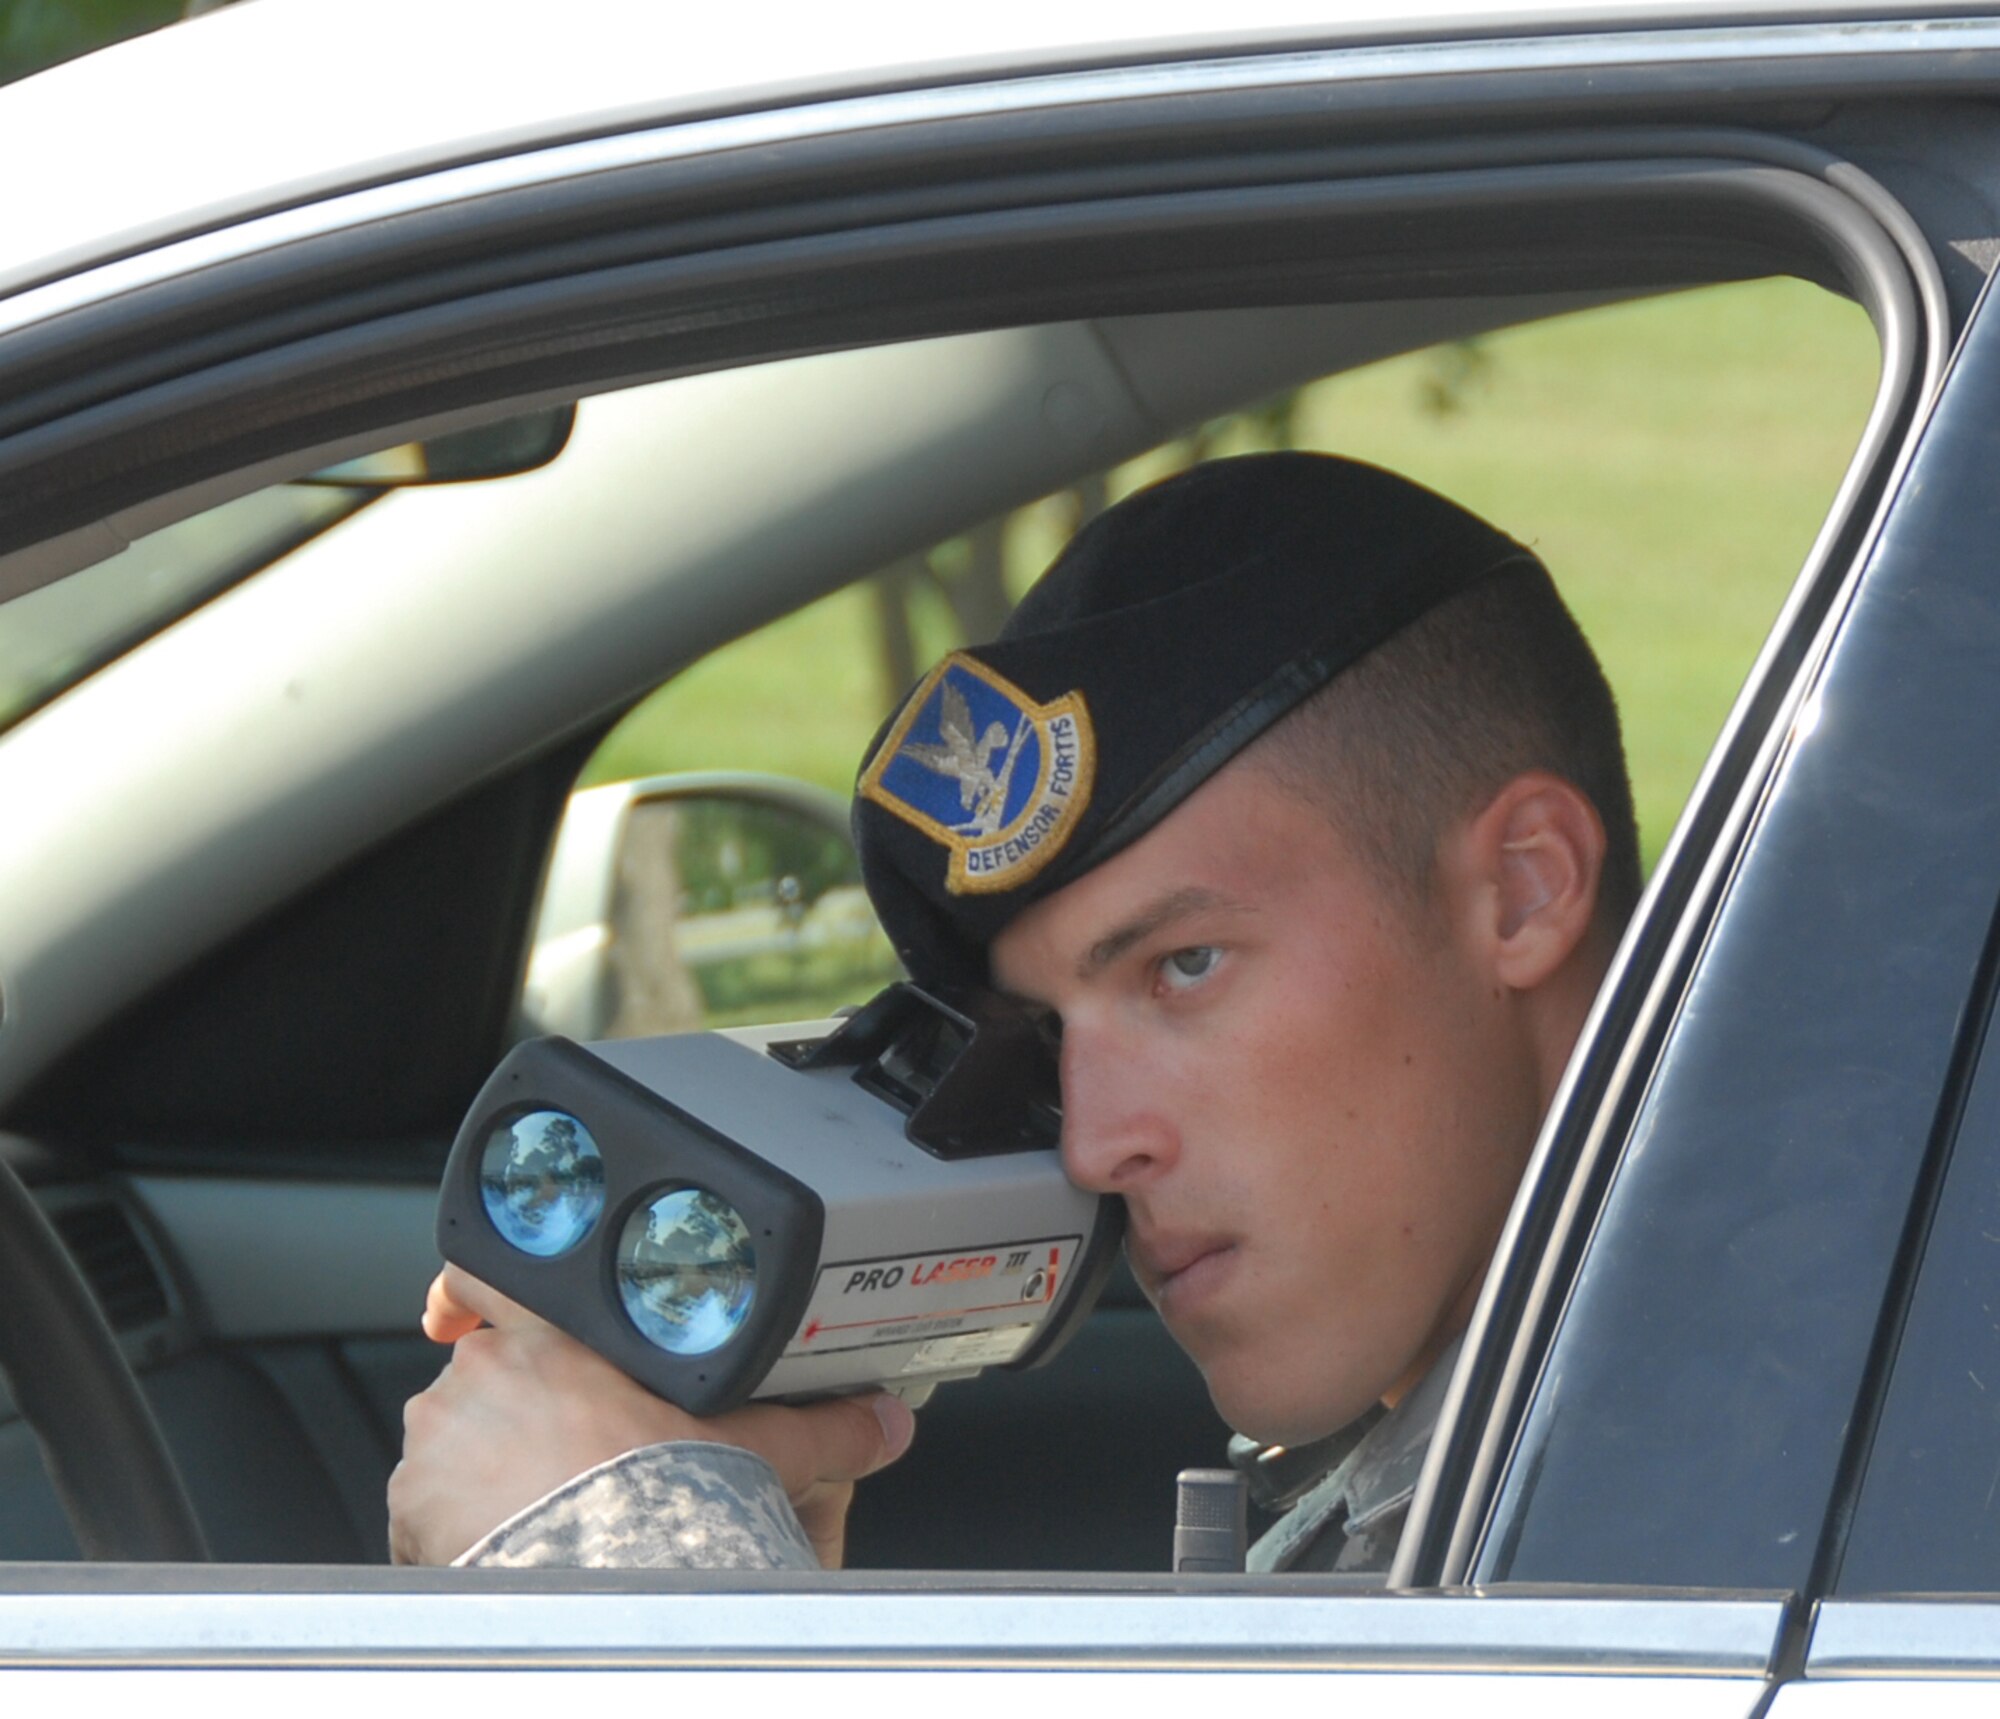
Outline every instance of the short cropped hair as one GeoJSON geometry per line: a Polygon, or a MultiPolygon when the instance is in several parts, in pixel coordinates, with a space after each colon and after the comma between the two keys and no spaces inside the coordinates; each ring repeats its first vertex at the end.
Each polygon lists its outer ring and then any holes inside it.
{"type": "Polygon", "coordinates": [[[1541,565],[1522,561],[1500,571],[1433,608],[1342,672],[1259,739],[1245,755],[1287,789],[1326,811],[1368,866],[1414,907],[1431,900],[1438,843],[1454,822],[1477,811],[1511,779],[1530,770],[1546,770],[1575,784],[1594,804],[1608,836],[1595,922],[1615,935],[1635,906],[1642,888],[1636,821],[1614,697],[1591,648],[1541,565]]]}

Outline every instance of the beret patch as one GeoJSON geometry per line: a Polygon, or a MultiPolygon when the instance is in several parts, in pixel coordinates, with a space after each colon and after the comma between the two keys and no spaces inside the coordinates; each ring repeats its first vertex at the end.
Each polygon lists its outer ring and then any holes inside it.
{"type": "Polygon", "coordinates": [[[1089,712],[1079,691],[1039,704],[975,656],[954,651],[919,683],[863,773],[856,791],[937,842],[948,854],[943,886],[953,895],[1007,891],[1030,881],[1059,853],[1089,804],[1095,771],[1095,743],[1089,712]]]}

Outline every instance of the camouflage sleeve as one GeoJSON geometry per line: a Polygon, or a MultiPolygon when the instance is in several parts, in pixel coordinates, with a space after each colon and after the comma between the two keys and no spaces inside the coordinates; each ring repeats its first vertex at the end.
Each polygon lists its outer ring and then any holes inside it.
{"type": "Polygon", "coordinates": [[[541,1566],[700,1569],[817,1569],[819,1565],[775,1473],[761,1458],[731,1446],[702,1442],[678,1442],[644,1447],[585,1472],[496,1528],[456,1561],[462,1566],[508,1568],[541,1566]]]}

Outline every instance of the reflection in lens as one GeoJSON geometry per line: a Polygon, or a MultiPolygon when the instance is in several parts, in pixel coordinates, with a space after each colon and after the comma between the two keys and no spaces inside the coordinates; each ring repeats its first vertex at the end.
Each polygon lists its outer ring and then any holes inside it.
{"type": "Polygon", "coordinates": [[[564,1253],[584,1239],[601,1215],[604,1199],[604,1170],[601,1155],[587,1128],[575,1118],[557,1111],[536,1110],[494,1127],[481,1159],[480,1188],[484,1207],[496,1230],[512,1247],[543,1259],[564,1253]]]}
{"type": "Polygon", "coordinates": [[[681,1188],[637,1207],[625,1224],[618,1248],[617,1279],[625,1309],[642,1336],[669,1353],[692,1356],[709,1353],[728,1341],[744,1324],[754,1300],[756,1261],[748,1229],[734,1208],[719,1196],[700,1188],[681,1188]]]}

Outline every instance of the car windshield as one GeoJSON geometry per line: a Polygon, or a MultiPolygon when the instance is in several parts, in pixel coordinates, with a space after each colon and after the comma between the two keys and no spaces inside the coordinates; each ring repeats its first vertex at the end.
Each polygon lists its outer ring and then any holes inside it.
{"type": "Polygon", "coordinates": [[[0,731],[12,725],[112,659],[231,586],[276,561],[322,530],[356,512],[383,492],[356,486],[286,484],[248,495],[136,539],[119,553],[0,605],[0,731]]]}

